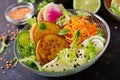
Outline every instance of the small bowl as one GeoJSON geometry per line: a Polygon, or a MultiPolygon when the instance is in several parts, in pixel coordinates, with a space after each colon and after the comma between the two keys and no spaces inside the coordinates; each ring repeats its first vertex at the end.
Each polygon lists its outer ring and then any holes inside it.
{"type": "Polygon", "coordinates": [[[7,21],[12,23],[16,25],[24,25],[28,22],[25,21],[30,18],[34,15],[34,7],[32,3],[26,2],[22,2],[20,3],[16,3],[9,6],[5,11],[5,17],[7,21]],[[20,19],[15,19],[9,17],[11,16],[9,16],[11,12],[15,10],[20,9],[21,8],[29,8],[31,10],[27,15],[20,19]]]}
{"type": "Polygon", "coordinates": [[[113,12],[112,11],[110,8],[111,8],[111,1],[113,0],[104,0],[104,5],[107,10],[114,18],[120,22],[120,16],[117,15],[113,12]]]}
{"type": "MultiPolygon", "coordinates": [[[[82,71],[94,64],[102,55],[108,46],[110,39],[110,30],[108,24],[103,20],[105,19],[103,19],[99,16],[93,13],[83,10],[80,10],[70,9],[67,11],[71,11],[70,12],[76,15],[80,13],[81,13],[80,16],[86,16],[84,15],[89,16],[89,21],[93,23],[96,22],[98,27],[102,29],[103,31],[104,37],[106,40],[105,46],[104,47],[96,57],[84,65],[73,69],[72,70],[68,70],[60,72],[47,72],[36,70],[32,68],[31,68],[24,63],[22,62],[19,63],[24,66],[26,69],[31,70],[31,71],[40,75],[51,77],[58,77],[71,75],[82,71]]],[[[22,58],[23,58],[19,51],[18,52],[17,45],[18,45],[17,40],[15,40],[14,49],[14,54],[18,60],[22,58]]],[[[26,25],[27,26],[22,29],[24,30],[29,30],[30,28],[26,25]]]]}

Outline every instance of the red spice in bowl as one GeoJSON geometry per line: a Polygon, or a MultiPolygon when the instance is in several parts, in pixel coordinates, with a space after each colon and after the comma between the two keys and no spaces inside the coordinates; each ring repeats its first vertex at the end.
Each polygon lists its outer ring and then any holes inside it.
{"type": "Polygon", "coordinates": [[[16,25],[25,25],[27,23],[27,19],[31,18],[34,14],[34,7],[32,3],[26,2],[22,2],[20,3],[16,3],[9,6],[5,11],[5,16],[6,20],[16,25]]]}
{"type": "Polygon", "coordinates": [[[33,10],[29,9],[31,8],[24,7],[23,8],[19,8],[14,10],[9,13],[9,17],[13,19],[20,20],[18,19],[22,19],[33,10]]]}

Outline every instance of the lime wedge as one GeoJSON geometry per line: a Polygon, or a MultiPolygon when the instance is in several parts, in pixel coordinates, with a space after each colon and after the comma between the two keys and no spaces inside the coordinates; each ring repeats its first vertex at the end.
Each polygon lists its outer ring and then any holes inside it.
{"type": "Polygon", "coordinates": [[[101,0],[73,0],[73,8],[76,9],[80,9],[89,11],[95,13],[100,9],[101,4],[101,0]]]}

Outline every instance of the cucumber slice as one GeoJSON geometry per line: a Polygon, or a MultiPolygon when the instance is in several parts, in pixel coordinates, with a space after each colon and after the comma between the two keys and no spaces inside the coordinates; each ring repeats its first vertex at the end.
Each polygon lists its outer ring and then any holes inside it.
{"type": "Polygon", "coordinates": [[[96,38],[97,39],[92,39],[91,41],[95,47],[96,54],[97,53],[99,53],[104,47],[104,42],[103,44],[101,40],[96,38]]]}
{"type": "Polygon", "coordinates": [[[17,37],[17,41],[19,46],[24,47],[28,44],[30,40],[30,36],[29,31],[25,30],[26,31],[21,31],[17,37]]]}

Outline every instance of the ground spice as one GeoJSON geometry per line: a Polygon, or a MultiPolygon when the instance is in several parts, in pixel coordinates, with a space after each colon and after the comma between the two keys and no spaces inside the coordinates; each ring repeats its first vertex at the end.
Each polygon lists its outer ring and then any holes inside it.
{"type": "Polygon", "coordinates": [[[22,19],[28,14],[32,11],[30,8],[25,7],[23,8],[19,8],[12,11],[9,15],[10,18],[20,20],[18,19],[22,19]]]}

